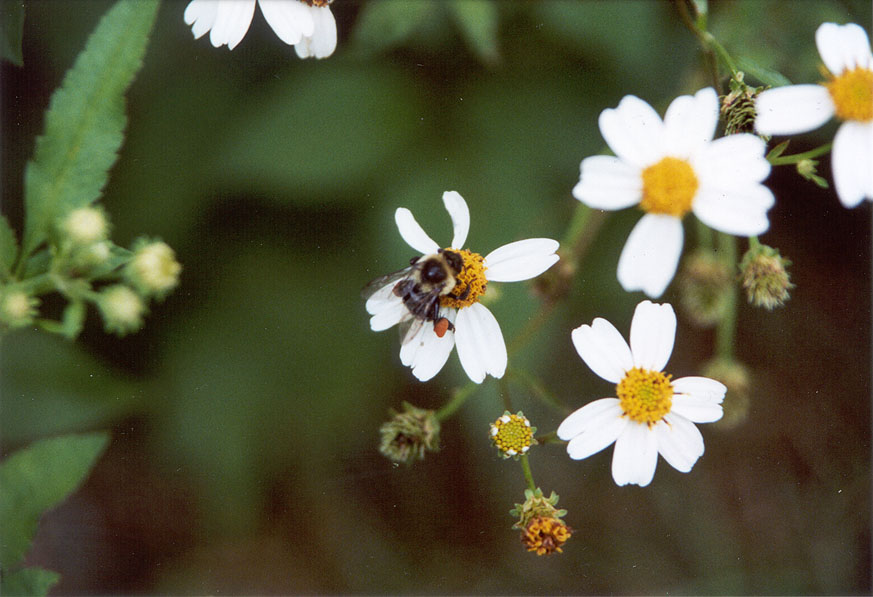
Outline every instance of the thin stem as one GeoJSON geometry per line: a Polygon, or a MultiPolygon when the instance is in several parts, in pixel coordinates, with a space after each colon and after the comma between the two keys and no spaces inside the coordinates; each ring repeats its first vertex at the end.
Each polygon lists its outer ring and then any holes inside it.
{"type": "MultiPolygon", "coordinates": [[[[725,312],[716,329],[716,349],[718,357],[730,360],[733,356],[733,349],[737,317],[738,303],[738,287],[732,283],[727,290],[728,294],[725,312]]],[[[733,270],[737,263],[737,251],[736,240],[733,236],[719,232],[717,237],[719,253],[724,263],[733,270]]]]}
{"type": "Polygon", "coordinates": [[[463,404],[475,391],[480,386],[472,381],[455,392],[452,398],[437,411],[434,416],[439,421],[443,421],[456,412],[463,404]]]}
{"type": "Polygon", "coordinates": [[[803,160],[818,157],[830,151],[833,143],[828,143],[808,151],[802,153],[785,156],[780,156],[769,159],[771,165],[776,166],[797,164],[799,162],[803,160]]]}
{"type": "Polygon", "coordinates": [[[498,388],[504,405],[504,409],[510,413],[514,412],[511,401],[509,389],[509,385],[506,376],[498,379],[498,388]]]}
{"type": "Polygon", "coordinates": [[[527,371],[514,366],[509,372],[510,378],[525,385],[539,400],[555,410],[564,414],[568,414],[568,409],[552,394],[544,387],[542,383],[527,371]]]}
{"type": "Polygon", "coordinates": [[[535,491],[536,487],[532,474],[527,453],[520,456],[520,461],[524,475],[527,485],[530,490],[535,491]]]}
{"type": "Polygon", "coordinates": [[[551,444],[566,444],[567,442],[558,438],[556,430],[545,434],[539,435],[535,438],[540,445],[551,444]]]}

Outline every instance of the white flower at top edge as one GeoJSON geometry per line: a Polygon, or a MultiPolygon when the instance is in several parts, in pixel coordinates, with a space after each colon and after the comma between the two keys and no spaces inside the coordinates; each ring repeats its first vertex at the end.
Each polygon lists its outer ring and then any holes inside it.
{"type": "MultiPolygon", "coordinates": [[[[449,248],[463,255],[465,270],[458,278],[467,276],[466,285],[477,288],[465,301],[449,296],[442,297],[440,315],[453,323],[454,327],[438,338],[432,321],[425,322],[416,333],[404,339],[400,352],[401,363],[412,368],[412,374],[421,381],[428,381],[441,370],[455,345],[463,369],[472,381],[480,384],[488,374],[498,378],[503,377],[507,364],[507,352],[500,326],[491,311],[477,300],[485,292],[487,282],[510,282],[526,280],[538,276],[558,261],[558,241],[545,238],[536,238],[516,241],[495,249],[484,257],[463,248],[470,226],[469,209],[464,199],[455,190],[443,193],[443,201],[453,223],[453,238],[449,248]]],[[[393,293],[394,281],[375,292],[367,301],[366,308],[371,315],[371,330],[380,331],[413,318],[400,297],[393,293]]],[[[395,220],[402,238],[414,249],[423,255],[434,254],[441,248],[418,224],[408,209],[398,208],[395,213],[395,220]]]]}
{"type": "Polygon", "coordinates": [[[192,26],[192,31],[196,40],[210,31],[210,41],[215,48],[225,45],[231,50],[238,45],[247,32],[253,18],[256,1],[269,25],[283,42],[294,47],[299,57],[304,58],[310,57],[323,58],[330,56],[335,51],[337,40],[336,23],[328,5],[330,0],[192,0],[185,9],[184,16],[185,23],[192,26]]]}
{"type": "Polygon", "coordinates": [[[832,149],[832,171],[836,192],[845,207],[855,207],[865,198],[873,200],[873,94],[873,56],[866,31],[856,24],[839,25],[825,22],[816,31],[816,43],[821,58],[830,74],[829,80],[820,84],[789,85],[764,91],[756,99],[756,131],[766,135],[791,135],[816,129],[835,116],[842,121],[834,138],[832,149]]]}
{"type": "Polygon", "coordinates": [[[691,210],[704,224],[725,233],[748,236],[761,234],[768,229],[767,211],[774,203],[773,193],[761,183],[769,175],[770,167],[764,156],[766,144],[754,134],[739,134],[713,140],[719,116],[719,102],[714,89],[706,88],[691,96],[680,96],[670,104],[663,121],[649,104],[634,96],[625,96],[616,108],[603,110],[599,119],[600,132],[616,157],[601,155],[585,158],[581,164],[580,180],[573,190],[573,196],[594,209],[617,210],[638,204],[646,212],[633,229],[619,259],[617,278],[626,291],[642,290],[650,297],[659,297],[674,277],[683,246],[682,217],[691,210]]]}
{"type": "Polygon", "coordinates": [[[597,376],[616,384],[616,396],[594,400],[570,415],[558,426],[557,437],[568,441],[567,452],[572,459],[579,460],[592,455],[615,443],[611,474],[618,485],[634,484],[646,487],[653,479],[659,454],[679,472],[689,472],[704,451],[703,438],[694,423],[714,422],[722,417],[722,402],[727,388],[719,382],[705,377],[685,377],[674,380],[662,371],[672,353],[676,328],[676,316],[670,304],[655,304],[645,300],[636,307],[631,326],[629,345],[611,323],[598,317],[589,325],[583,325],[572,332],[572,340],[579,355],[597,376]]]}

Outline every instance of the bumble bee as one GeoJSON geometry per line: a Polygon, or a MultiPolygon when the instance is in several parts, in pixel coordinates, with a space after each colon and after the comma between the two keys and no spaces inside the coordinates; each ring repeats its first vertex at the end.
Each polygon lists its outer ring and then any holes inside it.
{"type": "Polygon", "coordinates": [[[411,338],[425,321],[433,322],[435,334],[441,338],[449,331],[454,329],[454,325],[445,317],[440,315],[440,298],[452,292],[456,284],[456,278],[464,268],[463,259],[459,253],[441,248],[436,253],[412,258],[409,267],[373,280],[365,287],[362,293],[366,299],[394,282],[392,293],[401,299],[411,317],[405,320],[410,327],[403,331],[405,338],[411,338]]]}

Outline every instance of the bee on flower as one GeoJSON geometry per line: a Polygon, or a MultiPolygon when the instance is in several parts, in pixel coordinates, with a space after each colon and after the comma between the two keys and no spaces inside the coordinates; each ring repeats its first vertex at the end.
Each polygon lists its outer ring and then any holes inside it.
{"type": "Polygon", "coordinates": [[[791,135],[817,129],[835,116],[841,122],[833,141],[831,160],[835,189],[841,203],[847,207],[855,207],[865,198],[873,201],[873,81],[873,56],[867,34],[863,28],[856,24],[839,25],[825,22],[816,31],[815,39],[820,56],[828,72],[827,80],[819,84],[790,85],[764,91],[757,97],[755,129],[763,135],[791,135]]]}
{"type": "Polygon", "coordinates": [[[765,157],[766,144],[756,135],[741,133],[713,140],[719,117],[719,101],[713,88],[706,88],[691,96],[680,96],[669,105],[663,121],[648,103],[634,96],[625,96],[616,108],[604,110],[598,119],[601,133],[615,156],[598,155],[586,158],[581,162],[580,180],[572,192],[576,199],[595,209],[616,210],[638,205],[645,213],[632,230],[619,258],[617,280],[626,291],[641,290],[652,299],[663,294],[676,272],[684,241],[682,220],[689,211],[711,228],[730,234],[749,236],[763,234],[769,227],[767,212],[775,202],[772,192],[761,183],[769,175],[770,166],[765,157]]]}
{"type": "Polygon", "coordinates": [[[443,193],[443,202],[452,220],[454,232],[450,247],[442,248],[422,229],[408,209],[398,208],[395,213],[395,221],[402,238],[422,256],[412,258],[410,268],[376,279],[365,288],[366,304],[372,331],[381,331],[397,325],[410,326],[401,341],[400,359],[403,364],[412,368],[413,375],[421,381],[430,380],[441,370],[455,345],[463,369],[473,382],[480,383],[490,374],[498,379],[504,375],[508,357],[500,326],[491,311],[480,302],[489,282],[510,282],[526,280],[538,276],[558,261],[558,242],[545,237],[516,241],[498,248],[484,256],[461,247],[465,244],[470,224],[469,208],[461,195],[453,190],[443,193]]]}
{"type": "Polygon", "coordinates": [[[256,3],[270,26],[279,38],[288,45],[293,45],[298,56],[302,58],[326,58],[335,51],[337,40],[336,22],[329,8],[330,0],[192,0],[187,6],[184,13],[184,22],[192,27],[195,40],[210,32],[210,43],[217,48],[227,44],[229,50],[233,50],[247,33],[253,17],[256,3]]]}

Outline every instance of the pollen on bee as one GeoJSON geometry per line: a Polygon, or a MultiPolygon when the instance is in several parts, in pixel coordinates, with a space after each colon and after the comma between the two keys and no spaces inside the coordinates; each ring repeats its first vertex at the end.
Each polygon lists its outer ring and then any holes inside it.
{"type": "Polygon", "coordinates": [[[438,338],[443,338],[448,329],[450,323],[447,318],[443,317],[434,322],[434,331],[438,338]]]}

